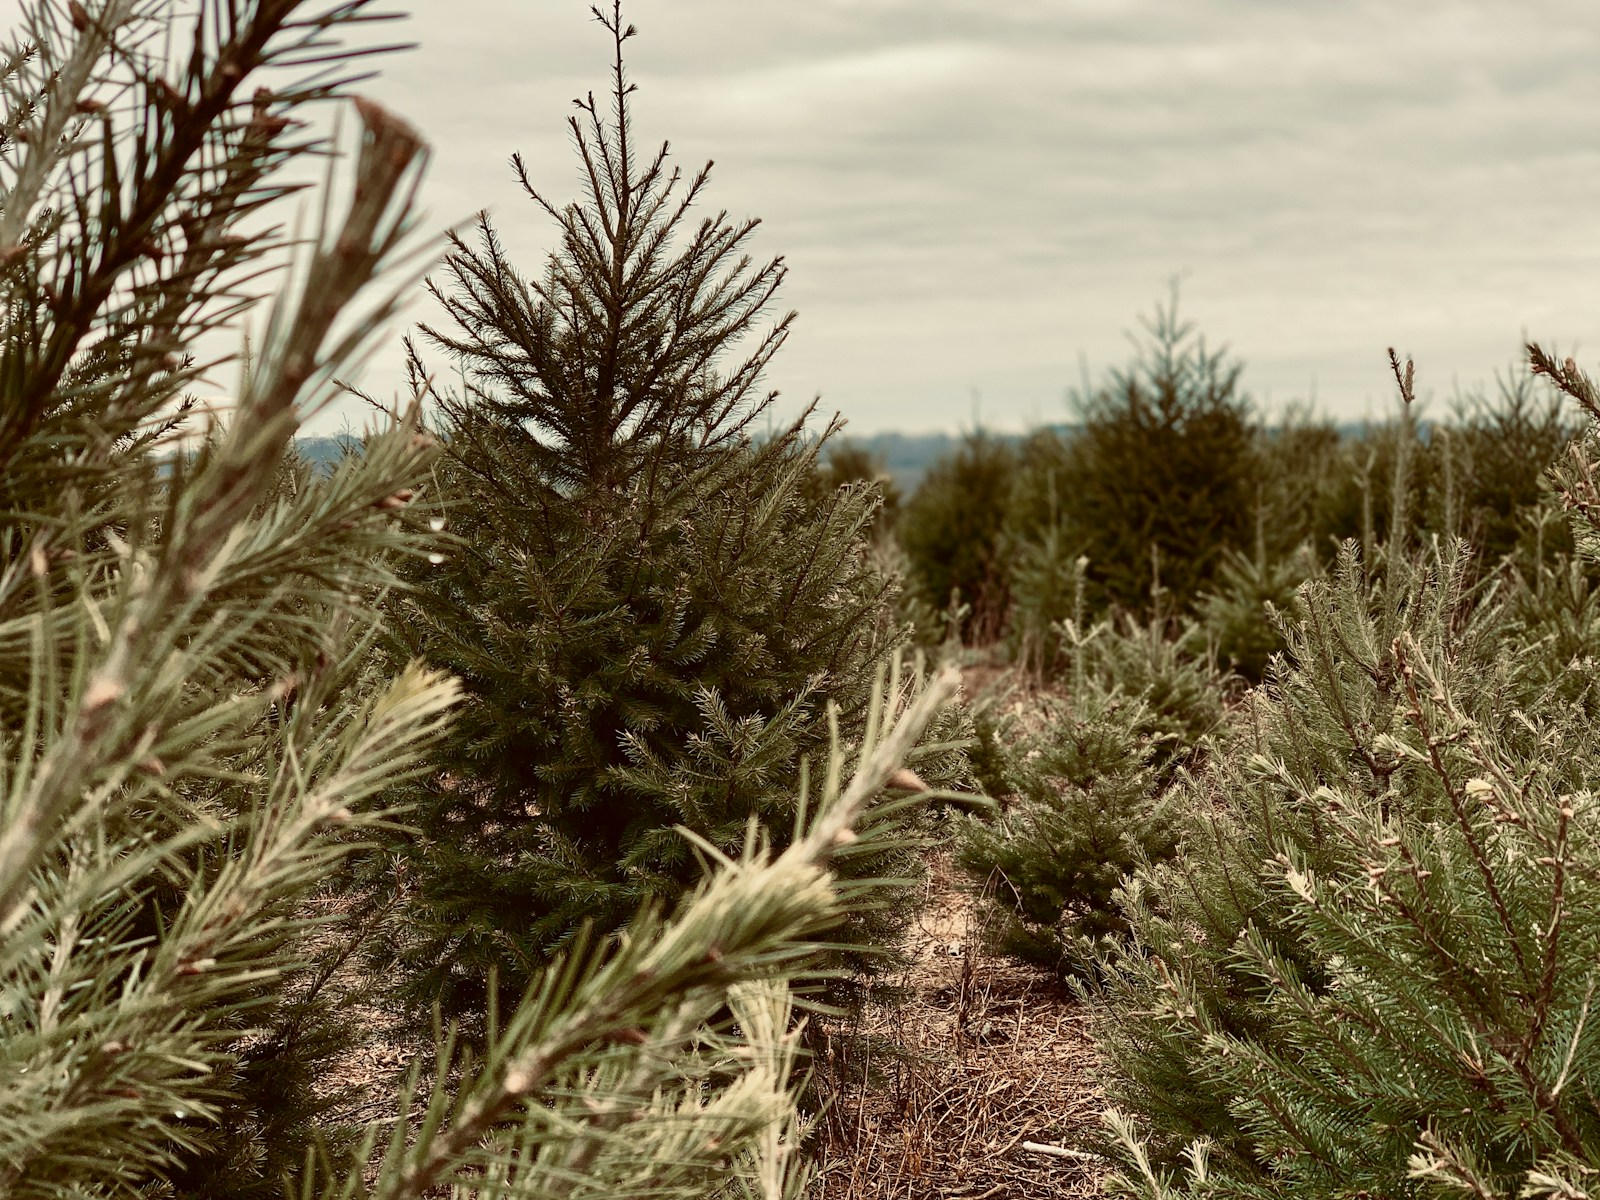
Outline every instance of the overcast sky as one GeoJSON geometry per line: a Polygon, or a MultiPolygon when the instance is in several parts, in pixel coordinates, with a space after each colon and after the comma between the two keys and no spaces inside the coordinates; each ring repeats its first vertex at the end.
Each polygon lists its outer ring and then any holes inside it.
{"type": "MultiPolygon", "coordinates": [[[[1181,273],[1185,310],[1247,363],[1245,382],[1265,413],[1313,394],[1322,412],[1353,418],[1388,406],[1387,345],[1415,355],[1422,389],[1442,399],[1509,366],[1525,334],[1580,353],[1600,347],[1600,9],[1598,0],[683,0],[628,0],[637,124],[689,170],[714,157],[710,204],[763,219],[755,251],[786,256],[792,272],[781,301],[801,316],[770,377],[790,411],[818,393],[859,432],[999,427],[1065,419],[1065,389],[1128,356],[1125,334],[1181,273]]],[[[537,184],[555,199],[576,195],[578,179],[564,124],[572,96],[605,86],[609,43],[582,0],[411,0],[413,52],[389,61],[375,92],[435,142],[427,208],[440,226],[486,207],[530,271],[537,270],[552,227],[516,190],[505,160],[520,149],[537,184]]]]}

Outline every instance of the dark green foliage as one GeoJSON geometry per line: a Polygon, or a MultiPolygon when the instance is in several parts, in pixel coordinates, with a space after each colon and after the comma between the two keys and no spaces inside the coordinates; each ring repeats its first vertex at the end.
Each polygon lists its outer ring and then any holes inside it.
{"type": "Polygon", "coordinates": [[[1340,512],[1342,494],[1356,475],[1351,450],[1360,440],[1344,437],[1331,421],[1316,419],[1310,412],[1291,406],[1275,424],[1261,428],[1256,441],[1256,478],[1251,507],[1251,518],[1258,545],[1270,561],[1292,556],[1308,545],[1320,561],[1330,560],[1343,540],[1361,537],[1359,505],[1353,519],[1340,512]]]}
{"type": "Polygon", "coordinates": [[[176,1195],[202,1199],[215,1196],[276,1200],[283,1195],[283,1180],[302,1170],[307,1146],[321,1145],[331,1164],[347,1170],[363,1126],[354,1116],[369,1098],[357,1084],[330,1079],[330,1064],[339,1064],[364,1035],[357,1013],[360,996],[327,987],[329,974],[342,960],[342,945],[321,948],[313,968],[292,971],[273,988],[258,989],[240,1031],[256,1031],[240,1038],[232,1060],[218,1071],[214,1084],[224,1098],[216,1123],[193,1120],[185,1131],[204,1152],[188,1157],[164,1176],[176,1195]]]}
{"type": "Polygon", "coordinates": [[[461,501],[454,529],[466,544],[419,582],[426,600],[408,607],[402,654],[421,653],[461,677],[470,694],[443,765],[417,810],[422,839],[404,848],[413,888],[407,986],[419,1003],[442,997],[452,1013],[480,1011],[487,971],[498,967],[508,994],[588,920],[605,931],[621,925],[649,896],[674,895],[701,873],[691,845],[675,828],[683,824],[727,852],[741,845],[752,813],[781,830],[792,824],[795,774],[803,757],[819,757],[828,746],[827,700],[841,705],[846,730],[859,718],[874,667],[892,645],[893,631],[881,624],[884,584],[867,566],[860,540],[870,501],[860,490],[843,489],[818,502],[805,498],[808,452],[777,441],[729,452],[717,470],[700,469],[650,506],[606,512],[592,532],[578,512],[545,543],[508,547],[518,499],[484,492],[453,460],[439,475],[441,491],[461,501]]]}
{"type": "Polygon", "coordinates": [[[860,442],[835,436],[827,442],[811,477],[812,498],[819,501],[829,493],[845,486],[865,485],[875,490],[879,503],[870,526],[875,541],[887,536],[897,522],[902,500],[900,489],[881,458],[860,442]]]}
{"type": "Polygon", "coordinates": [[[1037,539],[1022,543],[1013,555],[1011,569],[1013,604],[1010,634],[1014,659],[1023,671],[1041,678],[1053,675],[1064,662],[1064,643],[1060,628],[1062,622],[1075,618],[1082,622],[1087,559],[1072,555],[1072,545],[1065,530],[1056,525],[1047,527],[1037,539]]]}
{"type": "MultiPolygon", "coordinates": [[[[1479,393],[1461,399],[1454,420],[1436,430],[1429,443],[1435,465],[1431,473],[1434,484],[1428,524],[1446,534],[1466,539],[1487,567],[1522,550],[1536,557],[1534,515],[1550,499],[1543,472],[1582,429],[1547,388],[1541,396],[1538,379],[1520,370],[1499,380],[1495,398],[1479,393]]],[[[1545,556],[1570,552],[1571,546],[1565,522],[1547,522],[1542,550],[1545,556]]]]}
{"type": "Polygon", "coordinates": [[[968,759],[973,781],[980,794],[991,798],[1004,796],[1010,791],[1012,751],[1007,743],[1014,732],[1014,722],[1001,710],[1002,693],[989,695],[972,707],[972,736],[968,759]]]}
{"type": "Polygon", "coordinates": [[[903,509],[896,534],[908,560],[908,584],[933,612],[946,612],[955,596],[967,608],[957,631],[965,638],[982,643],[994,640],[1003,629],[1010,600],[1002,537],[1017,463],[1011,445],[978,429],[965,436],[954,454],[935,461],[903,509]]]}
{"type": "Polygon", "coordinates": [[[1390,552],[1403,555],[1428,540],[1424,519],[1429,508],[1431,470],[1435,461],[1428,455],[1423,428],[1414,405],[1402,405],[1394,420],[1364,426],[1359,437],[1348,439],[1343,446],[1344,470],[1336,476],[1331,494],[1325,500],[1323,532],[1328,540],[1318,549],[1323,553],[1350,540],[1358,541],[1364,561],[1376,569],[1390,552]]]}
{"type": "Polygon", "coordinates": [[[1521,650],[1523,673],[1533,686],[1548,688],[1564,695],[1571,704],[1585,704],[1600,718],[1600,698],[1591,684],[1600,668],[1600,593],[1592,563],[1581,558],[1561,557],[1536,569],[1530,579],[1517,570],[1504,582],[1509,622],[1508,635],[1521,650]]]}
{"type": "Polygon", "coordinates": [[[1107,384],[1078,401],[1083,428],[1070,442],[1071,463],[1059,501],[1070,540],[1088,560],[1097,601],[1142,613],[1158,602],[1171,611],[1186,611],[1215,576],[1227,547],[1248,547],[1254,531],[1255,433],[1247,398],[1238,390],[1241,365],[1208,348],[1191,323],[1179,321],[1176,298],[1145,323],[1149,337],[1133,365],[1112,374],[1107,384]]]}
{"type": "Polygon", "coordinates": [[[1057,626],[1072,618],[1083,624],[1087,562],[1082,556],[1076,539],[1062,523],[1060,495],[1072,486],[1069,476],[1072,461],[1070,435],[1045,427],[1032,433],[1022,442],[1002,538],[1013,600],[1009,632],[1011,654],[1023,671],[1041,679],[1051,676],[1062,664],[1062,641],[1057,626]]]}
{"type": "Polygon", "coordinates": [[[994,924],[990,933],[997,948],[1066,974],[1086,970],[1101,939],[1124,933],[1127,924],[1113,898],[1125,875],[1143,860],[1164,858],[1174,848],[1173,823],[1162,800],[1145,703],[1115,691],[1093,691],[1071,703],[1045,696],[998,732],[985,785],[1004,806],[995,817],[966,819],[958,843],[957,862],[982,887],[994,924]]]}
{"type": "Polygon", "coordinates": [[[1039,541],[1051,530],[1062,526],[1062,498],[1074,485],[1073,472],[1076,464],[1073,448],[1076,431],[1047,426],[1032,431],[1017,444],[1015,451],[1014,483],[1007,506],[1004,537],[1009,547],[1020,547],[1039,541]]]}
{"type": "Polygon", "coordinates": [[[1183,767],[1194,764],[1223,717],[1223,680],[1192,647],[1194,630],[1175,637],[1167,623],[1103,622],[1085,630],[1082,625],[1082,568],[1076,572],[1075,615],[1059,624],[1066,695],[1044,694],[1002,719],[986,711],[980,724],[975,767],[986,792],[1002,802],[997,815],[973,817],[963,824],[957,862],[985,892],[997,948],[1071,975],[1093,969],[1099,941],[1127,930],[1115,895],[1126,875],[1142,862],[1162,860],[1175,850],[1175,825],[1166,796],[1183,767]]]}
{"type": "Polygon", "coordinates": [[[1211,592],[1203,597],[1199,606],[1201,625],[1222,663],[1250,683],[1262,682],[1270,657],[1285,648],[1278,621],[1294,609],[1297,589],[1313,572],[1316,563],[1308,545],[1298,553],[1273,560],[1260,550],[1252,557],[1231,549],[1226,552],[1211,592]]]}
{"type": "MultiPolygon", "coordinates": [[[[1473,546],[1479,570],[1490,573],[1507,556],[1524,562],[1571,551],[1565,524],[1549,519],[1550,497],[1542,472],[1578,429],[1549,391],[1523,373],[1499,380],[1494,395],[1478,391],[1458,398],[1447,421],[1427,422],[1414,404],[1402,406],[1395,419],[1365,427],[1358,435],[1331,446],[1307,443],[1313,431],[1306,427],[1265,455],[1269,488],[1262,498],[1270,536],[1308,537],[1321,557],[1343,539],[1358,539],[1369,558],[1393,544],[1417,544],[1436,534],[1445,539],[1463,538],[1473,546]],[[1306,502],[1286,505],[1272,479],[1296,481],[1306,502]]],[[[1276,554],[1294,548],[1292,541],[1274,546],[1276,554]]]]}
{"type": "Polygon", "coordinates": [[[1119,622],[1108,622],[1089,632],[1083,657],[1090,674],[1089,688],[1118,689],[1142,700],[1145,712],[1137,728],[1154,742],[1155,761],[1165,776],[1173,769],[1192,761],[1205,739],[1223,723],[1225,678],[1218,673],[1197,625],[1156,617],[1140,624],[1125,614],[1119,622]]]}
{"type": "MultiPolygon", "coordinates": [[[[1183,819],[1180,856],[1138,871],[1124,900],[1135,941],[1108,956],[1100,1045],[1117,1068],[1110,1094],[1133,1115],[1114,1122],[1127,1156],[1116,1190],[1140,1196],[1573,1195],[1600,1163],[1600,1114],[1582,1083],[1600,1069],[1600,1036],[1589,1019],[1600,940],[1600,810],[1590,793],[1600,768],[1587,696],[1593,678],[1555,679],[1543,651],[1520,639],[1546,618],[1520,619],[1460,551],[1388,552],[1377,580],[1348,548],[1333,576],[1306,584],[1283,668],[1249,696],[1235,734],[1172,798],[1183,819]]],[[[1569,498],[1583,491],[1582,470],[1563,480],[1569,498]]]]}
{"type": "MultiPolygon", "coordinates": [[[[572,123],[588,189],[581,201],[558,209],[528,186],[529,197],[556,222],[560,243],[536,281],[517,274],[485,218],[475,244],[457,238],[434,290],[455,328],[425,332],[460,372],[461,390],[434,392],[448,452],[436,478],[456,543],[444,562],[416,573],[416,594],[395,608],[396,661],[418,656],[461,678],[468,699],[436,775],[415,799],[417,836],[398,845],[408,917],[397,946],[405,994],[415,1011],[441,1000],[447,1013],[481,1021],[492,971],[507,1002],[587,923],[603,934],[618,928],[648,899],[676,896],[701,876],[700,858],[681,825],[723,853],[738,850],[754,817],[779,836],[793,827],[802,764],[821,761],[830,745],[830,704],[846,743],[858,741],[873,680],[901,640],[866,539],[879,499],[870,484],[817,488],[821,447],[797,426],[756,442],[747,433],[772,398],[758,391],[761,371],[787,335],[790,315],[762,331],[762,317],[785,272],[780,260],[754,266],[743,256],[755,222],[685,224],[685,210],[704,193],[705,171],[685,186],[661,153],[635,162],[619,24],[609,120],[591,99],[572,123]],[[748,336],[756,344],[741,361],[727,358],[748,336]]],[[[915,872],[908,845],[881,841],[875,854],[844,863],[855,874],[915,872]]],[[[860,912],[849,935],[869,946],[888,937],[901,912],[860,912]]],[[[916,765],[933,784],[959,775],[959,756],[930,751],[916,765]]]]}

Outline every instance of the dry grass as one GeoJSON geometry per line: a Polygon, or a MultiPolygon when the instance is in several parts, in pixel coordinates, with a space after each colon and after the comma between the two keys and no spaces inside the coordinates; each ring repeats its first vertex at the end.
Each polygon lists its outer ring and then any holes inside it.
{"type": "Polygon", "coordinates": [[[849,1027],[822,1031],[818,1074],[833,1091],[818,1131],[823,1161],[813,1200],[912,1200],[953,1197],[969,1200],[1097,1195],[1104,1162],[1081,1148],[1098,1130],[1097,1064],[1083,1007],[1048,973],[987,954],[971,898],[961,889],[947,860],[940,860],[930,874],[928,902],[906,948],[911,960],[896,1003],[871,1008],[849,1027]],[[1055,1147],[1055,1154],[1027,1148],[1025,1142],[1055,1147]]]}

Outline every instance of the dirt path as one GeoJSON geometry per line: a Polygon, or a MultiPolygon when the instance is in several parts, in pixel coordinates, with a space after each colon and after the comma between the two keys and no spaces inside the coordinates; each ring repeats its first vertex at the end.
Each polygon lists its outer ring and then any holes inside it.
{"type": "Polygon", "coordinates": [[[930,870],[928,902],[905,947],[911,960],[896,1004],[870,1008],[855,1030],[866,1037],[825,1039],[823,1052],[834,1060],[819,1077],[868,1081],[846,1085],[833,1095],[821,1129],[824,1169],[811,1194],[817,1200],[944,1200],[1014,1200],[1097,1195],[1104,1162],[1075,1148],[1095,1126],[1102,1103],[1086,1013],[1074,996],[1047,973],[985,953],[973,903],[945,858],[930,870]],[[1057,1154],[1026,1148],[1024,1142],[1056,1147],[1057,1154]]]}

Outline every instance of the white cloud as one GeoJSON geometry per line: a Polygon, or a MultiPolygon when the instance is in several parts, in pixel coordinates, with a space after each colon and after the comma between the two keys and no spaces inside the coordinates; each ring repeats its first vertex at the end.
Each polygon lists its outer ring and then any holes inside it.
{"type": "MultiPolygon", "coordinates": [[[[640,134],[670,138],[683,166],[717,159],[708,203],[765,218],[755,249],[785,255],[793,271],[783,302],[801,310],[800,324],[771,377],[796,406],[819,390],[860,429],[950,427],[970,418],[975,388],[986,419],[1002,425],[1058,416],[1061,390],[1077,381],[1080,352],[1100,366],[1125,356],[1122,334],[1182,270],[1187,305],[1214,341],[1230,343],[1246,361],[1249,387],[1280,402],[1314,388],[1326,409],[1354,416],[1389,396],[1384,347],[1412,351],[1424,381],[1485,380],[1514,355],[1524,332],[1562,344],[1596,343],[1600,265],[1600,142],[1592,123],[1600,104],[1600,7],[1587,0],[1028,0],[817,0],[788,4],[727,0],[629,0],[641,36],[630,47],[640,134]]],[[[431,135],[437,147],[428,203],[441,224],[490,205],[508,242],[536,269],[551,229],[516,192],[504,160],[521,149],[541,187],[559,199],[578,187],[563,123],[572,95],[606,88],[607,46],[582,0],[414,0],[416,51],[389,64],[376,92],[431,135]]]]}

